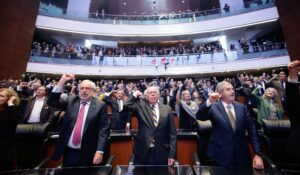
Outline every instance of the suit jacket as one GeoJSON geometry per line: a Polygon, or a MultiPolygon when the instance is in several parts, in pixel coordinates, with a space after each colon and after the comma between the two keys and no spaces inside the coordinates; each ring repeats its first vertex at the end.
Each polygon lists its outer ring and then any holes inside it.
{"type": "Polygon", "coordinates": [[[159,111],[160,115],[159,117],[158,126],[155,128],[152,117],[152,112],[151,108],[149,104],[146,100],[142,99],[138,99],[131,95],[127,100],[124,105],[124,109],[131,111],[137,114],[138,120],[138,130],[137,134],[135,138],[134,147],[134,155],[144,162],[146,162],[148,150],[150,145],[153,140],[158,153],[159,153],[158,157],[162,160],[167,162],[168,158],[175,158],[176,154],[176,131],[175,124],[172,111],[170,107],[159,103],[159,111]]]}
{"type": "Polygon", "coordinates": [[[300,160],[300,148],[299,150],[300,144],[300,99],[299,84],[287,83],[286,86],[286,93],[287,97],[286,99],[288,111],[288,115],[291,123],[291,130],[289,140],[287,147],[287,151],[292,155],[299,158],[300,160]]]}
{"type": "Polygon", "coordinates": [[[18,108],[15,106],[5,106],[5,107],[4,111],[0,111],[0,156],[0,163],[4,163],[15,160],[16,158],[16,135],[15,135],[18,122],[19,118],[18,108]]]}
{"type": "MultiPolygon", "coordinates": [[[[106,146],[109,132],[109,124],[107,116],[106,107],[105,102],[100,102],[95,98],[93,97],[90,104],[89,109],[87,114],[82,136],[81,145],[81,155],[80,166],[87,166],[92,165],[93,158],[96,151],[105,151],[106,146]]],[[[76,122],[80,106],[80,98],[76,95],[67,97],[67,101],[63,101],[59,100],[61,93],[51,93],[48,99],[48,105],[67,111],[65,113],[63,124],[56,147],[53,157],[54,160],[58,160],[64,153],[65,148],[66,148],[74,127],[76,122]]]]}
{"type": "Polygon", "coordinates": [[[126,123],[130,123],[131,112],[130,112],[123,110],[120,113],[119,110],[118,101],[114,98],[108,96],[104,96],[103,99],[103,101],[110,105],[112,110],[112,114],[110,122],[110,129],[115,130],[125,130],[126,128],[126,123]]]}
{"type": "Polygon", "coordinates": [[[250,155],[246,140],[245,132],[247,131],[250,138],[255,151],[255,153],[259,153],[261,150],[258,136],[254,120],[250,116],[245,105],[237,102],[233,102],[235,112],[236,124],[236,130],[234,131],[231,126],[230,121],[228,117],[225,108],[220,100],[209,107],[208,108],[205,102],[201,105],[196,117],[201,120],[210,120],[212,123],[212,130],[208,146],[208,156],[218,164],[225,167],[243,167],[250,166],[250,155]]]}
{"type": "MultiPolygon", "coordinates": [[[[48,106],[47,101],[47,96],[44,100],[44,105],[43,103],[42,109],[40,115],[40,123],[44,123],[48,122],[52,113],[53,112],[51,107],[48,106]]],[[[27,104],[24,115],[23,123],[27,123],[28,120],[30,116],[34,106],[36,99],[36,97],[30,97],[27,102],[27,104]]]]}

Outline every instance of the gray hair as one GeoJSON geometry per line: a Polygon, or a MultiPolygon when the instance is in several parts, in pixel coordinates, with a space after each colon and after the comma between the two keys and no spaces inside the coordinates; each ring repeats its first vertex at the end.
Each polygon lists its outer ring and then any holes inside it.
{"type": "Polygon", "coordinates": [[[223,82],[219,82],[216,87],[216,90],[214,90],[218,93],[220,93],[224,91],[224,86],[229,84],[230,85],[232,84],[226,81],[221,81],[223,82]]]}
{"type": "Polygon", "coordinates": [[[97,89],[97,88],[94,82],[93,82],[89,80],[84,80],[79,84],[79,88],[80,88],[82,84],[88,84],[93,90],[94,91],[98,90],[97,89]]]}
{"type": "Polygon", "coordinates": [[[189,93],[191,95],[190,91],[188,90],[184,90],[181,95],[181,99],[183,99],[184,95],[187,93],[189,93]]]}
{"type": "Polygon", "coordinates": [[[160,91],[158,86],[152,86],[148,87],[144,92],[144,96],[145,94],[146,96],[149,89],[150,88],[155,88],[159,96],[160,96],[160,91]]]}

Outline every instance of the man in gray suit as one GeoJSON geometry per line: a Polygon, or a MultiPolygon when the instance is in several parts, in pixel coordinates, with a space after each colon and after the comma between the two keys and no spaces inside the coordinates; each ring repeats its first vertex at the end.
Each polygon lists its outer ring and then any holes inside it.
{"type": "Polygon", "coordinates": [[[130,96],[124,104],[124,109],[131,111],[137,114],[138,120],[138,132],[135,138],[134,147],[134,153],[135,157],[134,162],[135,165],[173,165],[175,161],[176,151],[176,131],[175,124],[172,111],[169,106],[158,103],[159,93],[159,87],[150,87],[145,90],[145,95],[143,99],[141,91],[137,91],[131,96],[130,96]]]}
{"type": "Polygon", "coordinates": [[[93,93],[96,88],[95,84],[88,80],[82,81],[79,85],[79,95],[69,96],[66,101],[59,100],[61,93],[66,82],[75,78],[73,74],[63,74],[60,80],[53,90],[49,97],[48,102],[49,105],[66,111],[63,124],[53,157],[54,160],[59,160],[62,155],[64,155],[63,166],[67,167],[88,166],[97,165],[102,162],[104,152],[108,137],[109,129],[109,124],[107,116],[106,106],[104,102],[100,102],[95,98],[93,97],[93,93]]]}

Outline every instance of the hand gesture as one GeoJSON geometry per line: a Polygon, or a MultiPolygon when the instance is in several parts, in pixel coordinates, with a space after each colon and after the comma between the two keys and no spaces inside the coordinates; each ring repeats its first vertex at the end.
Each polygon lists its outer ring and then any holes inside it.
{"type": "Polygon", "coordinates": [[[253,159],[252,165],[254,169],[259,169],[260,170],[264,169],[264,166],[263,161],[260,156],[256,155],[255,155],[253,159]]]}
{"type": "Polygon", "coordinates": [[[13,102],[18,98],[15,96],[11,96],[7,102],[7,103],[9,106],[14,105],[13,102]]]}
{"type": "Polygon", "coordinates": [[[75,79],[75,75],[73,74],[63,74],[60,80],[59,81],[58,85],[63,86],[64,86],[67,81],[74,80],[75,79]]]}
{"type": "Polygon", "coordinates": [[[171,158],[168,158],[168,166],[172,166],[175,162],[175,159],[171,158]]]}
{"type": "Polygon", "coordinates": [[[209,98],[210,103],[213,103],[219,100],[220,96],[220,94],[218,93],[212,92],[214,93],[210,93],[209,98]]]}
{"type": "Polygon", "coordinates": [[[103,153],[101,153],[97,151],[94,156],[93,160],[93,164],[96,165],[101,163],[103,158],[103,153]]]}
{"type": "Polygon", "coordinates": [[[141,93],[138,89],[134,94],[134,95],[136,98],[142,96],[143,95],[142,92],[141,93]]]}
{"type": "Polygon", "coordinates": [[[292,62],[287,65],[289,72],[289,77],[292,79],[296,79],[298,78],[297,75],[300,70],[300,61],[298,60],[296,60],[292,62]]]}

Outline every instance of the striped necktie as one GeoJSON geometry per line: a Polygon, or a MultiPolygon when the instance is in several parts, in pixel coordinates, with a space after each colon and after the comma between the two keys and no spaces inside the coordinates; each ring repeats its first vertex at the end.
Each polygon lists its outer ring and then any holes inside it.
{"type": "Polygon", "coordinates": [[[157,115],[156,114],[155,105],[151,105],[152,113],[153,122],[155,127],[157,127],[158,123],[157,115]]]}

